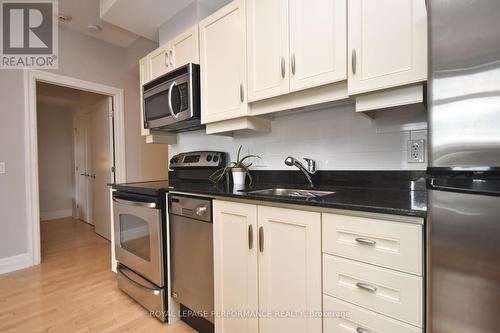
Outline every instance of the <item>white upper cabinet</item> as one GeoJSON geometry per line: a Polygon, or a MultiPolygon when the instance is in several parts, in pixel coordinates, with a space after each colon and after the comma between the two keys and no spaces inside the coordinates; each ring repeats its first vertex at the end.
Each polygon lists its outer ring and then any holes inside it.
{"type": "Polygon", "coordinates": [[[347,76],[346,59],[347,37],[346,18],[347,14],[346,0],[247,0],[247,7],[248,83],[249,97],[250,102],[256,101],[338,81],[345,80],[347,76]]]}
{"type": "Polygon", "coordinates": [[[195,25],[189,29],[171,40],[171,62],[175,69],[183,66],[189,63],[199,64],[199,44],[198,29],[198,25],[195,25]]]}
{"type": "Polygon", "coordinates": [[[350,95],[409,84],[426,80],[427,76],[427,14],[424,0],[349,0],[348,16],[349,20],[348,38],[349,42],[349,68],[348,89],[350,95]]]}
{"type": "Polygon", "coordinates": [[[247,0],[247,22],[248,86],[249,102],[285,94],[289,92],[289,30],[288,0],[247,0]]]}
{"type": "Polygon", "coordinates": [[[347,51],[347,9],[346,0],[289,0],[290,11],[290,66],[291,70],[290,83],[290,91],[296,91],[347,79],[347,67],[346,63],[347,51]]]}
{"type": "Polygon", "coordinates": [[[200,54],[201,76],[202,106],[201,119],[203,123],[210,123],[240,117],[247,115],[246,72],[245,0],[235,0],[199,23],[200,35],[200,54]]]}
{"type": "Polygon", "coordinates": [[[170,60],[170,44],[166,44],[151,52],[148,57],[149,61],[149,71],[151,76],[151,80],[152,80],[167,73],[171,69],[170,60]]]}

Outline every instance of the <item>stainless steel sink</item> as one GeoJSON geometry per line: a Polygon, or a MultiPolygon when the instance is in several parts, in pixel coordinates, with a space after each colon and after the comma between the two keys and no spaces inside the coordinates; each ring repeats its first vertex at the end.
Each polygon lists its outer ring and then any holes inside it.
{"type": "Polygon", "coordinates": [[[268,188],[270,189],[265,189],[246,191],[249,194],[255,194],[273,196],[285,196],[290,197],[311,198],[316,198],[325,196],[336,193],[332,191],[324,191],[312,190],[298,189],[276,188],[268,188]]]}

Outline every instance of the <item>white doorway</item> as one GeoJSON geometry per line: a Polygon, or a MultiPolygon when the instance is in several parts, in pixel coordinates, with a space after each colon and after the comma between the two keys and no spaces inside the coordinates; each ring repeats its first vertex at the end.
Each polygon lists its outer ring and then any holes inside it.
{"type": "Polygon", "coordinates": [[[114,152],[112,98],[106,97],[76,113],[73,120],[74,126],[75,176],[76,219],[77,218],[94,225],[95,232],[107,239],[111,240],[111,214],[109,198],[109,184],[114,182],[114,152]]]}
{"type": "MultiPolygon", "coordinates": [[[[28,230],[31,240],[29,251],[32,256],[34,265],[39,264],[41,260],[40,235],[39,167],[38,160],[37,117],[37,104],[36,87],[38,82],[48,83],[59,86],[77,89],[88,92],[105,95],[111,97],[112,103],[112,108],[114,117],[112,123],[115,129],[109,134],[113,136],[115,152],[112,158],[115,163],[115,178],[117,182],[125,182],[125,140],[124,125],[123,102],[123,89],[116,88],[92,82],[77,79],[48,72],[29,70],[24,70],[26,98],[25,118],[26,158],[28,162],[26,172],[26,183],[28,230]]],[[[69,140],[72,144],[74,140],[69,140]]]]}

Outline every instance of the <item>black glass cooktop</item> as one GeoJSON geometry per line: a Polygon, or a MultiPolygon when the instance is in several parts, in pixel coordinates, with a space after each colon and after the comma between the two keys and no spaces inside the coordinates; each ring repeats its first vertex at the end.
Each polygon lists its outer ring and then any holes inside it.
{"type": "Polygon", "coordinates": [[[164,193],[168,191],[169,185],[169,180],[154,180],[156,181],[138,182],[117,184],[113,185],[113,188],[119,191],[147,195],[156,195],[164,193]]]}

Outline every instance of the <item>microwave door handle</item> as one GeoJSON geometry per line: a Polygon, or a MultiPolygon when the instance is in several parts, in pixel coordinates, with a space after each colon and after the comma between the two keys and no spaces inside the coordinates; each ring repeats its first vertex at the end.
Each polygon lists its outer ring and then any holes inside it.
{"type": "Polygon", "coordinates": [[[169,111],[172,117],[176,119],[178,118],[178,115],[173,112],[172,101],[172,92],[173,88],[176,84],[176,83],[175,79],[170,86],[168,92],[168,103],[169,111]]]}

